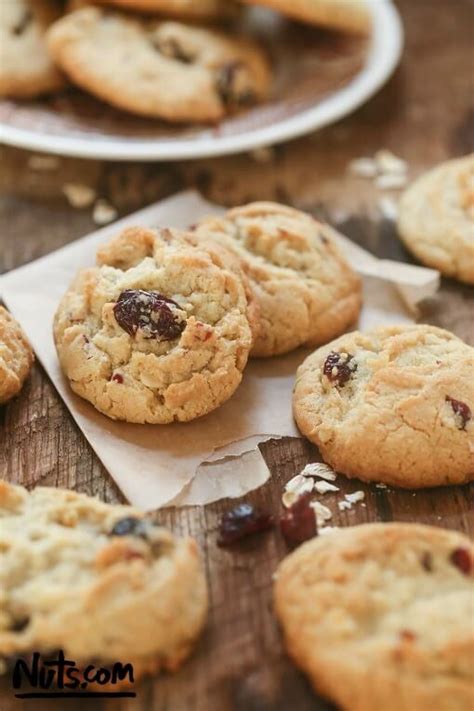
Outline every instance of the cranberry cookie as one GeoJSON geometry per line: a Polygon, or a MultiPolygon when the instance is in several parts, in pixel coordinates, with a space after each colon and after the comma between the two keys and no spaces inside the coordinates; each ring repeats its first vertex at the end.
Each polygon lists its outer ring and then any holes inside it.
{"type": "Polygon", "coordinates": [[[345,335],[310,355],[298,369],[293,399],[294,415],[301,432],[318,446],[325,461],[341,473],[368,481],[378,481],[397,486],[411,488],[465,483],[474,479],[474,349],[447,331],[426,325],[381,328],[365,333],[356,332],[345,335]]]}
{"type": "Polygon", "coordinates": [[[407,190],[401,198],[398,224],[399,234],[407,248],[425,265],[436,268],[445,275],[470,284],[474,284],[474,153],[463,158],[445,162],[420,177],[407,190]]]}
{"type": "Polygon", "coordinates": [[[60,89],[64,82],[47,53],[44,36],[47,29],[60,15],[58,4],[55,0],[1,0],[0,23],[0,96],[20,98],[28,98],[60,89]]]}
{"type": "Polygon", "coordinates": [[[136,423],[163,423],[192,420],[215,409],[230,397],[239,385],[252,343],[252,333],[245,287],[237,272],[232,257],[218,246],[194,246],[186,241],[186,235],[176,231],[129,228],[98,252],[98,266],[81,272],[61,302],[55,318],[54,333],[60,362],[73,390],[111,418],[136,423]]]}
{"type": "Polygon", "coordinates": [[[361,281],[346,262],[333,241],[330,227],[295,209],[270,202],[258,202],[230,210],[224,217],[214,217],[203,220],[193,231],[203,243],[210,239],[215,240],[237,255],[248,278],[256,301],[260,309],[260,330],[255,340],[251,355],[261,357],[283,354],[303,345],[321,345],[342,333],[358,316],[361,304],[361,281]]]}
{"type": "Polygon", "coordinates": [[[0,306],[0,404],[4,403],[19,393],[30,371],[34,359],[33,352],[20,326],[6,310],[0,306]]]}
{"type": "Polygon", "coordinates": [[[130,506],[111,506],[90,497],[65,490],[39,487],[29,494],[24,488],[0,482],[0,655],[4,660],[33,651],[47,653],[61,648],[67,657],[85,663],[94,660],[104,664],[117,661],[133,664],[135,677],[163,669],[176,670],[189,654],[205,623],[207,612],[207,587],[195,540],[176,538],[163,528],[159,528],[130,506]]]}
{"type": "MultiPolygon", "coordinates": [[[[219,20],[234,16],[237,10],[237,6],[233,0],[96,0],[95,4],[109,5],[146,14],[156,14],[191,20],[219,20]]],[[[70,0],[69,5],[70,9],[76,9],[87,5],[94,4],[94,0],[70,0]]]]}
{"type": "Polygon", "coordinates": [[[240,107],[249,106],[265,96],[269,87],[270,73],[265,54],[252,41],[216,30],[187,25],[171,21],[141,20],[125,14],[92,7],[80,10],[64,17],[51,28],[48,35],[48,46],[56,62],[77,85],[115,106],[140,115],[160,118],[176,122],[214,122],[240,107]]]}
{"type": "Polygon", "coordinates": [[[305,543],[282,562],[276,575],[275,592],[276,612],[282,625],[288,652],[295,662],[309,677],[315,689],[345,711],[471,711],[474,692],[472,670],[474,654],[473,611],[473,545],[467,537],[456,532],[414,524],[391,523],[362,525],[338,530],[305,543]]]}
{"type": "Polygon", "coordinates": [[[371,18],[368,3],[364,0],[242,0],[247,3],[267,6],[297,20],[314,25],[356,34],[369,34],[371,26],[371,18]]]}

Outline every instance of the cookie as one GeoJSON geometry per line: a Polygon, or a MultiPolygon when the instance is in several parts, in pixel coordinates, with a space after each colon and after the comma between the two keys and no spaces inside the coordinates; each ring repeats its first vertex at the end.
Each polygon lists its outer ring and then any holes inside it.
{"type": "Polygon", "coordinates": [[[16,321],[4,308],[0,306],[0,404],[3,404],[19,393],[30,372],[34,359],[33,352],[20,326],[16,321]]]}
{"type": "Polygon", "coordinates": [[[190,652],[205,623],[207,612],[207,587],[195,540],[175,538],[166,530],[154,525],[131,506],[107,505],[94,498],[65,490],[39,487],[29,493],[23,488],[0,481],[0,655],[4,660],[33,651],[45,653],[60,649],[75,662],[132,663],[136,678],[147,672],[177,669],[190,652]]]}
{"type": "Polygon", "coordinates": [[[247,3],[266,6],[292,18],[310,24],[349,33],[367,35],[371,29],[371,14],[366,0],[242,0],[247,3]]]}
{"type": "Polygon", "coordinates": [[[57,4],[54,0],[2,0],[0,12],[0,96],[16,98],[29,98],[58,90],[63,86],[64,81],[47,53],[44,36],[47,28],[61,15],[57,4]]]}
{"type": "Polygon", "coordinates": [[[193,20],[218,20],[233,17],[237,11],[237,5],[231,0],[97,0],[94,4],[94,0],[70,0],[69,5],[71,10],[92,4],[110,5],[115,7],[147,14],[167,15],[172,17],[193,20]]]}
{"type": "Polygon", "coordinates": [[[244,285],[235,271],[231,256],[217,246],[197,247],[188,243],[184,235],[176,231],[129,228],[98,253],[98,267],[82,271],[61,302],[55,317],[54,330],[56,345],[61,364],[73,390],[111,418],[136,423],[165,423],[191,420],[212,411],[229,398],[239,385],[252,343],[252,336],[244,285]]]}
{"type": "Polygon", "coordinates": [[[248,278],[256,301],[260,309],[260,330],[255,340],[251,355],[262,357],[283,354],[303,345],[317,345],[325,343],[343,332],[358,316],[361,304],[361,281],[346,262],[333,241],[331,228],[306,214],[286,206],[268,202],[258,202],[230,210],[224,217],[208,217],[193,229],[196,236],[205,243],[209,239],[215,240],[237,255],[248,278]]]}
{"type": "Polygon", "coordinates": [[[305,543],[283,561],[278,569],[275,586],[275,608],[283,629],[287,650],[295,662],[308,676],[315,690],[335,703],[344,711],[471,711],[474,691],[472,669],[474,655],[473,610],[473,545],[467,537],[456,532],[415,524],[392,523],[388,524],[367,524],[338,530],[305,543]]]}
{"type": "Polygon", "coordinates": [[[398,225],[399,234],[406,247],[425,265],[436,268],[443,274],[469,284],[474,284],[474,153],[466,157],[445,162],[418,178],[404,193],[400,202],[398,225]]]}
{"type": "Polygon", "coordinates": [[[293,398],[294,415],[299,428],[306,437],[318,446],[325,461],[341,473],[367,481],[378,481],[396,486],[414,488],[465,483],[474,479],[474,349],[447,331],[426,325],[406,325],[379,328],[366,333],[356,332],[345,335],[316,351],[305,360],[298,370],[293,398]]]}
{"type": "Polygon", "coordinates": [[[270,73],[266,58],[259,46],[247,39],[206,28],[191,26],[172,21],[142,20],[117,12],[111,12],[93,7],[80,10],[64,17],[51,28],[48,35],[48,45],[53,58],[74,83],[112,105],[140,115],[165,119],[174,122],[215,122],[237,109],[248,106],[265,97],[269,85],[270,73]]]}

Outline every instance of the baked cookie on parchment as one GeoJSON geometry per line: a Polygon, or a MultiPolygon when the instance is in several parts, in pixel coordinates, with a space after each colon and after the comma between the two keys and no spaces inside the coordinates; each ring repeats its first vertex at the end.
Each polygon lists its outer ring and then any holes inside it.
{"type": "Polygon", "coordinates": [[[465,483],[474,479],[474,349],[447,331],[426,325],[385,326],[363,334],[358,331],[344,335],[311,354],[298,369],[293,397],[294,416],[301,433],[318,446],[325,461],[341,473],[367,481],[378,481],[400,487],[415,488],[465,483]]]}
{"type": "Polygon", "coordinates": [[[60,362],[73,390],[111,418],[136,423],[165,423],[191,420],[212,411],[228,399],[239,385],[252,343],[251,315],[244,285],[233,257],[217,245],[194,246],[178,231],[129,228],[98,252],[98,267],[82,271],[62,300],[55,317],[54,334],[60,362]]]}
{"type": "Polygon", "coordinates": [[[88,7],[69,14],[53,25],[48,34],[48,47],[54,59],[75,84],[114,106],[140,115],[165,119],[174,122],[215,122],[236,109],[251,105],[266,96],[270,81],[270,70],[264,51],[251,40],[214,29],[188,25],[177,22],[135,18],[127,14],[94,7],[88,7]]]}
{"type": "Polygon", "coordinates": [[[47,29],[60,15],[59,3],[54,0],[1,0],[0,5],[0,96],[16,98],[30,98],[62,88],[64,80],[48,55],[45,42],[45,34],[47,29]]]}
{"type": "Polygon", "coordinates": [[[0,305],[0,404],[5,403],[20,392],[24,382],[29,374],[34,360],[33,351],[20,326],[16,320],[0,305]]]}
{"type": "Polygon", "coordinates": [[[23,488],[0,481],[0,657],[4,661],[33,652],[46,653],[61,649],[67,657],[79,662],[100,661],[101,665],[118,661],[133,664],[135,678],[164,669],[172,671],[177,669],[189,654],[205,623],[207,612],[207,584],[194,539],[175,538],[169,531],[154,525],[131,506],[107,505],[94,498],[66,490],[39,487],[29,493],[23,488]]]}
{"type": "Polygon", "coordinates": [[[359,34],[369,34],[371,27],[371,17],[369,9],[369,3],[364,0],[243,0],[251,5],[264,5],[294,19],[310,24],[350,33],[359,34]]]}
{"type": "Polygon", "coordinates": [[[442,163],[416,180],[404,193],[400,202],[398,223],[399,235],[406,246],[423,264],[437,269],[445,275],[470,284],[474,284],[474,153],[465,157],[442,163]]]}
{"type": "Polygon", "coordinates": [[[473,668],[474,648],[474,608],[473,545],[467,537],[456,532],[417,524],[392,523],[361,525],[338,530],[305,543],[283,561],[277,571],[275,587],[275,608],[282,626],[288,653],[309,678],[316,691],[331,700],[343,711],[471,711],[474,692],[473,668]]]}
{"type": "Polygon", "coordinates": [[[211,238],[236,254],[248,279],[256,301],[260,309],[260,326],[251,355],[262,357],[283,354],[303,345],[319,345],[327,342],[341,333],[357,319],[361,305],[361,281],[346,261],[333,241],[331,228],[308,215],[295,209],[271,202],[257,202],[230,210],[224,217],[212,217],[202,220],[194,229],[194,233],[204,244],[211,238]]]}

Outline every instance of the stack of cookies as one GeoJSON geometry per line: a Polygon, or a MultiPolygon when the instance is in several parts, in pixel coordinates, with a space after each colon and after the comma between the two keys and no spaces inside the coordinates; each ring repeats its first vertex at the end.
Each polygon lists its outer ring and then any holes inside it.
{"type": "Polygon", "coordinates": [[[236,391],[249,356],[266,357],[281,355],[303,345],[320,345],[344,332],[357,318],[361,304],[361,282],[337,249],[330,228],[297,210],[273,203],[255,203],[229,211],[223,218],[208,217],[188,230],[128,228],[98,251],[97,266],[80,273],[58,307],[54,330],[59,359],[73,389],[109,417],[130,422],[163,424],[175,421],[189,421],[216,409],[236,391]]]}
{"type": "MultiPolygon", "coordinates": [[[[117,108],[142,116],[176,122],[214,122],[263,100],[269,95],[272,79],[270,62],[265,48],[241,29],[237,20],[246,10],[235,0],[70,0],[63,5],[57,0],[2,0],[0,14],[0,97],[29,98],[58,91],[68,82],[117,108]]],[[[262,4],[267,5],[301,21],[348,32],[367,34],[370,30],[369,12],[363,0],[317,0],[299,3],[276,0],[263,0],[262,4]]]]}

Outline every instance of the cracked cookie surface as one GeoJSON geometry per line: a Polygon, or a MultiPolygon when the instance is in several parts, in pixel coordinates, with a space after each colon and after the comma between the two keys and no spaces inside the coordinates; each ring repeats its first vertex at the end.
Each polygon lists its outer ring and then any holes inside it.
{"type": "Polygon", "coordinates": [[[16,321],[4,308],[0,306],[0,404],[5,403],[19,393],[31,369],[34,360],[33,351],[20,326],[16,321]]]}
{"type": "Polygon", "coordinates": [[[265,97],[270,83],[270,70],[264,51],[251,40],[214,29],[186,25],[178,22],[147,19],[140,20],[122,13],[91,7],[76,11],[57,22],[48,32],[48,46],[54,59],[74,83],[114,106],[137,114],[179,122],[215,122],[237,109],[248,106],[265,97]]]}
{"type": "Polygon", "coordinates": [[[301,432],[318,446],[325,461],[341,473],[368,481],[377,481],[408,488],[466,483],[474,478],[474,349],[447,331],[426,325],[379,328],[367,333],[355,332],[343,336],[310,355],[298,369],[293,398],[294,417],[301,432]]]}
{"type": "Polygon", "coordinates": [[[108,505],[94,498],[66,490],[38,487],[29,494],[24,488],[0,481],[0,657],[5,660],[34,651],[46,653],[62,648],[66,656],[80,662],[92,661],[132,663],[136,677],[162,668],[175,670],[188,655],[205,622],[207,614],[207,587],[195,540],[180,539],[145,518],[143,514],[129,506],[108,505]]]}
{"type": "Polygon", "coordinates": [[[415,524],[391,523],[360,525],[334,531],[305,543],[283,561],[276,574],[275,593],[276,613],[282,625],[288,652],[295,662],[309,677],[315,689],[346,711],[471,711],[473,696],[472,662],[474,653],[474,637],[472,624],[474,591],[473,576],[473,545],[467,537],[456,532],[415,524]]]}
{"type": "Polygon", "coordinates": [[[207,238],[215,240],[236,254],[248,279],[260,312],[260,327],[251,354],[260,357],[283,354],[303,345],[320,345],[342,333],[358,316],[361,304],[361,281],[349,266],[335,245],[330,227],[295,209],[271,202],[258,202],[230,210],[224,217],[205,218],[193,231],[205,244],[207,238]]]}
{"type": "Polygon", "coordinates": [[[0,4],[0,96],[19,98],[29,98],[61,89],[64,81],[47,53],[45,42],[45,31],[60,15],[60,9],[55,0],[2,0],[0,4]]]}
{"type": "Polygon", "coordinates": [[[249,309],[244,284],[237,270],[235,259],[218,245],[194,246],[178,231],[128,228],[98,252],[98,266],[81,272],[63,299],[56,314],[54,328],[55,340],[60,362],[73,390],[111,418],[137,423],[165,423],[191,420],[212,411],[228,399],[239,385],[252,343],[249,309]]]}
{"type": "Polygon", "coordinates": [[[437,269],[445,275],[470,284],[474,284],[474,154],[462,158],[444,162],[419,178],[405,191],[400,202],[398,225],[399,235],[406,246],[423,264],[437,269]]]}

